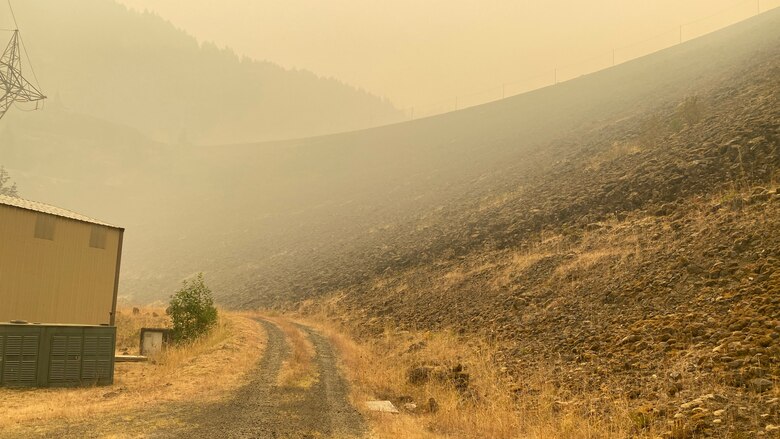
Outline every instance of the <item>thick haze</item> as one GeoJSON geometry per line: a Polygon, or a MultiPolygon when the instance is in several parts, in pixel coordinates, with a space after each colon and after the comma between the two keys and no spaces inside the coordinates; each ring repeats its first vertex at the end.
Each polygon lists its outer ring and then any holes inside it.
{"type": "MultiPolygon", "coordinates": [[[[456,2],[407,3],[331,2],[308,5],[295,0],[276,6],[230,0],[221,3],[154,1],[156,14],[143,13],[111,0],[18,0],[13,2],[25,43],[48,101],[41,112],[15,106],[0,122],[0,164],[8,169],[22,197],[64,207],[126,228],[120,286],[123,296],[141,301],[165,298],[185,278],[204,271],[221,300],[233,306],[254,306],[264,300],[323,293],[366,280],[386,270],[447,258],[499,232],[476,234],[483,208],[499,208],[561,160],[560,151],[584,151],[590,141],[571,141],[626,120],[636,123],[656,111],[671,107],[779,46],[780,9],[684,44],[555,86],[447,115],[361,130],[403,119],[403,114],[375,94],[384,94],[401,105],[426,101],[548,70],[555,61],[580,59],[670,28],[673,44],[676,24],[721,10],[726,2],[689,2],[682,12],[669,1],[621,8],[617,2],[583,7],[574,2],[523,9],[508,2],[468,7],[456,2]],[[197,40],[232,46],[236,52],[197,40]]],[[[8,10],[0,7],[0,29],[10,27],[8,10]]],[[[737,16],[746,18],[750,2],[741,2],[737,16]]],[[[632,55],[620,52],[618,63],[632,55]]]]}
{"type": "MultiPolygon", "coordinates": [[[[40,87],[50,98],[45,105],[50,110],[66,110],[134,130],[155,141],[178,144],[221,144],[301,137],[352,130],[401,120],[403,114],[387,102],[336,80],[323,78],[309,71],[285,69],[268,61],[254,61],[208,43],[198,44],[197,40],[157,15],[137,12],[111,0],[27,0],[12,2],[25,45],[30,55],[35,75],[25,59],[23,70],[32,80],[40,79],[40,87]]],[[[61,128],[55,137],[68,144],[67,138],[92,135],[99,130],[76,129],[74,124],[58,124],[55,117],[47,127],[40,126],[47,115],[39,115],[30,122],[39,124],[38,131],[52,132],[55,125],[61,128]]],[[[0,41],[11,37],[7,30],[14,26],[6,1],[0,4],[0,41]]],[[[8,130],[36,138],[29,129],[21,131],[17,122],[0,121],[0,160],[5,145],[1,141],[8,130]]],[[[23,151],[40,150],[17,138],[15,148],[23,151]]],[[[5,158],[5,166],[12,166],[11,159],[5,158]]],[[[23,111],[34,107],[21,105],[23,111]]]]}
{"type": "MultiPolygon", "coordinates": [[[[120,0],[125,4],[136,8],[152,10],[201,39],[232,47],[238,52],[259,59],[267,59],[287,67],[305,68],[322,75],[332,76],[389,98],[399,106],[423,105],[486,89],[539,73],[549,72],[555,65],[564,65],[654,36],[668,29],[667,39],[675,39],[678,24],[709,16],[727,8],[731,10],[685,28],[684,39],[720,27],[734,17],[755,11],[756,2],[727,0],[599,0],[595,1],[565,0],[538,2],[511,0],[331,0],[327,1],[297,0],[274,1],[260,0],[120,0]]],[[[617,54],[618,58],[635,56],[647,48],[638,45],[617,54]]],[[[763,0],[760,7],[767,9],[780,2],[763,0]]],[[[663,36],[655,43],[665,44],[663,36]]]]}

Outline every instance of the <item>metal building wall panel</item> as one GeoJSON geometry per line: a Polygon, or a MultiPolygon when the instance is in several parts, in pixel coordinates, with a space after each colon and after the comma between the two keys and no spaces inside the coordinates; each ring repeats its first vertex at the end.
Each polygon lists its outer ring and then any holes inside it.
{"type": "Polygon", "coordinates": [[[54,229],[52,240],[35,237],[36,224],[40,213],[0,204],[0,301],[4,304],[0,309],[0,321],[23,320],[30,322],[69,323],[92,325],[113,324],[112,318],[122,230],[53,216],[54,229]],[[105,227],[104,248],[90,247],[95,227],[105,227]]]}

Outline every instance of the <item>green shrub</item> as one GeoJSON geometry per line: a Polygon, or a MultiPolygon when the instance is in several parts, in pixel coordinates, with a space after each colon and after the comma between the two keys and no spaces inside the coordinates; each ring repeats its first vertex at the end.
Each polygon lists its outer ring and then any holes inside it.
{"type": "Polygon", "coordinates": [[[166,311],[170,315],[173,326],[173,337],[176,342],[185,342],[194,340],[207,333],[215,324],[217,320],[217,311],[213,303],[212,291],[205,285],[203,276],[201,272],[196,278],[190,281],[184,280],[181,289],[171,296],[170,304],[166,311]]]}

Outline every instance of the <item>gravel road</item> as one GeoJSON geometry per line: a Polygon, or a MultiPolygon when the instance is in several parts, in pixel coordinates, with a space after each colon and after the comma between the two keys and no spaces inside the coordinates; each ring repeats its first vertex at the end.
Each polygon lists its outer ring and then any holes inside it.
{"type": "Polygon", "coordinates": [[[289,347],[281,330],[271,322],[260,320],[269,335],[266,350],[251,382],[240,390],[232,400],[207,406],[194,413],[187,424],[197,426],[184,434],[177,432],[176,437],[201,438],[345,438],[362,437],[366,430],[361,416],[348,402],[348,387],[338,369],[332,348],[326,339],[310,327],[298,326],[309,337],[316,351],[314,362],[318,370],[319,380],[308,389],[277,386],[277,377],[283,361],[289,353],[289,347]]]}
{"type": "MultiPolygon", "coordinates": [[[[283,332],[275,324],[258,318],[267,333],[267,343],[263,356],[246,385],[235,392],[231,399],[205,404],[194,401],[149,406],[134,412],[109,413],[80,422],[59,422],[54,427],[32,424],[11,436],[0,431],[0,439],[21,437],[53,439],[74,438],[84,439],[114,437],[140,437],[154,439],[185,438],[189,439],[236,438],[281,439],[324,438],[344,439],[365,437],[367,430],[363,420],[348,400],[349,389],[338,368],[332,347],[325,338],[312,328],[301,325],[297,326],[311,341],[315,349],[313,361],[318,380],[308,388],[278,387],[278,376],[283,362],[290,353],[290,347],[283,332]]],[[[226,363],[224,374],[230,373],[230,365],[226,363]]]]}

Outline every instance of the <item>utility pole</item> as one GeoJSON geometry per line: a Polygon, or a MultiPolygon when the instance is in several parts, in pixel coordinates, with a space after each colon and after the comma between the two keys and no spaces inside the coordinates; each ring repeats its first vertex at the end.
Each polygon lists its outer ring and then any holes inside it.
{"type": "Polygon", "coordinates": [[[614,68],[615,64],[615,51],[616,53],[615,49],[613,49],[612,54],[612,65],[614,68]]]}
{"type": "Polygon", "coordinates": [[[557,68],[555,68],[554,71],[554,84],[557,84],[558,83],[557,76],[557,68]]]}
{"type": "Polygon", "coordinates": [[[502,84],[502,99],[505,99],[506,97],[506,84],[502,84]]]}
{"type": "Polygon", "coordinates": [[[682,35],[683,25],[680,25],[679,30],[679,44],[683,43],[682,42],[682,35]]]}
{"type": "Polygon", "coordinates": [[[459,110],[458,109],[458,98],[456,95],[455,100],[455,111],[459,110]]]}

